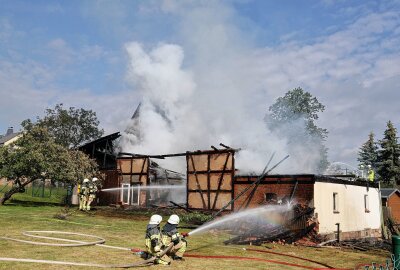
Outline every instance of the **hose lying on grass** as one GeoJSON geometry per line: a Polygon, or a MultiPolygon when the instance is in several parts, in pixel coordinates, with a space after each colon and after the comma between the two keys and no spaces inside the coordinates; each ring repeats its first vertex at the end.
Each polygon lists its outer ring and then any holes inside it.
{"type": "MultiPolygon", "coordinates": [[[[0,239],[30,244],[34,245],[66,247],[74,247],[89,246],[94,245],[107,248],[111,248],[130,251],[131,249],[128,248],[104,245],[105,239],[97,236],[86,234],[77,233],[60,231],[26,231],[21,234],[30,237],[42,239],[55,240],[65,242],[70,242],[71,244],[52,243],[31,241],[14,238],[6,237],[0,237],[0,239]],[[88,242],[69,239],[54,237],[50,237],[36,234],[52,234],[75,235],[87,237],[97,239],[94,241],[88,242]]],[[[60,261],[46,260],[28,259],[14,258],[0,257],[0,261],[16,262],[35,263],[51,264],[60,265],[81,266],[85,266],[103,268],[130,268],[148,265],[153,264],[156,258],[157,257],[152,257],[146,260],[134,263],[128,264],[118,264],[112,265],[85,263],[81,263],[60,261]]],[[[166,249],[161,252],[160,257],[166,254],[173,246],[172,242],[166,249]]]]}
{"type": "MultiPolygon", "coordinates": [[[[105,239],[97,236],[86,234],[58,231],[26,231],[21,234],[30,237],[42,239],[55,240],[64,242],[68,242],[71,244],[66,244],[42,242],[38,242],[6,237],[0,237],[0,239],[19,242],[36,245],[56,246],[63,247],[75,247],[96,245],[101,247],[132,251],[128,248],[105,245],[105,239]],[[36,234],[45,234],[51,234],[76,235],[97,239],[95,241],[87,242],[83,241],[38,235],[36,234]]],[[[131,268],[135,267],[148,266],[154,263],[156,257],[152,257],[146,260],[130,264],[110,265],[102,264],[82,263],[47,260],[28,259],[14,258],[0,257],[0,261],[16,262],[35,263],[76,266],[82,266],[104,268],[131,268]]],[[[260,261],[306,269],[322,269],[324,268],[319,268],[274,260],[260,258],[236,256],[214,256],[194,254],[186,254],[186,257],[210,259],[226,259],[248,261],[260,261]]],[[[246,250],[256,252],[269,253],[277,255],[292,257],[321,265],[327,267],[326,269],[335,269],[328,265],[315,261],[296,256],[281,253],[248,248],[250,249],[243,249],[246,250]]],[[[160,255],[159,258],[168,253],[173,246],[172,242],[160,255]]],[[[137,251],[141,251],[139,248],[137,251]]]]}

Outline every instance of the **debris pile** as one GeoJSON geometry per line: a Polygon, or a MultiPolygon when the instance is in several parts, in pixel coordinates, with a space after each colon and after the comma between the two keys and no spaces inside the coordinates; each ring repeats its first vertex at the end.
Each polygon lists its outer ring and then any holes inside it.
{"type": "Polygon", "coordinates": [[[389,240],[385,240],[372,237],[367,237],[365,238],[353,239],[349,240],[345,240],[338,242],[334,240],[329,241],[319,244],[318,247],[330,247],[349,248],[354,250],[363,251],[383,251],[381,250],[391,251],[392,249],[391,243],[389,240]]]}
{"type": "Polygon", "coordinates": [[[226,244],[243,244],[260,245],[264,243],[277,242],[283,244],[289,244],[297,242],[309,245],[316,245],[320,240],[317,233],[318,227],[318,223],[313,216],[314,210],[315,209],[299,204],[294,206],[292,211],[283,214],[283,220],[282,225],[265,224],[260,228],[259,224],[255,223],[248,223],[242,226],[242,228],[233,232],[236,236],[224,242],[226,244]]]}

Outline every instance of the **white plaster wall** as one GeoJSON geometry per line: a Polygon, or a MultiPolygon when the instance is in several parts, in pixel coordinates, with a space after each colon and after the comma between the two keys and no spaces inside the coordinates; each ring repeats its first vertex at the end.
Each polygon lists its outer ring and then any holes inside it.
{"type": "Polygon", "coordinates": [[[319,229],[319,233],[323,234],[336,232],[337,228],[336,223],[340,223],[340,231],[345,232],[358,231],[366,229],[379,229],[381,224],[380,203],[378,188],[369,188],[368,192],[366,187],[322,182],[316,182],[314,186],[314,201],[315,213],[318,213],[319,229]],[[338,193],[338,205],[339,213],[334,213],[333,208],[333,194],[334,192],[338,193]],[[364,195],[368,195],[369,201],[369,212],[365,212],[364,201],[364,195]]]}

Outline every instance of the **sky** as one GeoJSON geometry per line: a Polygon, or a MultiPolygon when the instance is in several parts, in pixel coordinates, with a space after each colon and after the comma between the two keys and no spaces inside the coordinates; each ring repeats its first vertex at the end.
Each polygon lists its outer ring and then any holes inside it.
{"type": "MultiPolygon", "coordinates": [[[[300,87],[314,95],[326,108],[316,123],[329,131],[327,142],[330,162],[341,161],[356,167],[358,149],[372,131],[381,140],[388,119],[392,121],[396,128],[400,128],[400,0],[359,1],[329,0],[264,1],[260,0],[202,1],[153,0],[141,1],[40,1],[0,0],[0,134],[5,132],[10,125],[18,130],[22,120],[43,115],[45,109],[59,103],[69,106],[95,110],[106,134],[124,130],[137,105],[142,101],[150,79],[160,80],[159,91],[152,94],[166,93],[178,95],[170,105],[179,107],[193,98],[199,101],[194,108],[212,117],[226,111],[243,115],[234,126],[237,133],[241,124],[256,119],[262,120],[275,100],[293,88],[300,87]],[[172,91],[171,85],[179,87],[179,82],[145,75],[135,68],[138,58],[154,57],[156,63],[168,63],[166,75],[185,82],[180,91],[172,91]]],[[[187,114],[189,110],[182,110],[181,114],[187,114]]]]}

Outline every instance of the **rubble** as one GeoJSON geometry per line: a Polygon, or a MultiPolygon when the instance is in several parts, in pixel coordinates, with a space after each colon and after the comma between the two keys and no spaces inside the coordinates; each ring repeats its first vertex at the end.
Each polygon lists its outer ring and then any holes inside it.
{"type": "Polygon", "coordinates": [[[243,244],[260,245],[273,242],[281,244],[303,243],[307,243],[310,245],[316,245],[320,240],[318,237],[318,223],[313,216],[314,210],[315,209],[299,204],[294,206],[291,215],[285,214],[283,225],[264,225],[263,229],[256,224],[247,224],[240,230],[234,232],[237,236],[225,241],[224,244],[243,244]]]}

